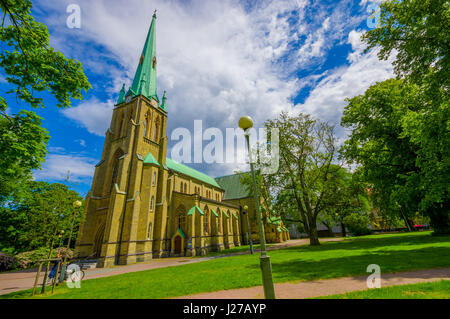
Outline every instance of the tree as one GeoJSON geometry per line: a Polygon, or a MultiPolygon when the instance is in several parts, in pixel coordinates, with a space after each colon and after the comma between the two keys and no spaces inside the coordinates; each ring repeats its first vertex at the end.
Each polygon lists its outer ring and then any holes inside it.
{"type": "Polygon", "coordinates": [[[59,240],[62,244],[68,240],[73,219],[74,221],[74,231],[72,235],[72,243],[75,243],[78,227],[84,215],[82,211],[78,212],[73,206],[73,202],[77,200],[82,201],[82,197],[76,192],[70,189],[65,185],[57,183],[38,182],[32,181],[27,183],[23,191],[19,194],[15,192],[13,200],[9,201],[7,206],[0,207],[0,250],[15,253],[31,250],[47,246],[50,242],[56,230],[64,230],[63,237],[59,240]]]}
{"type": "MultiPolygon", "coordinates": [[[[279,169],[277,173],[272,175],[267,175],[267,185],[274,185],[278,194],[277,201],[284,200],[292,201],[288,207],[296,210],[288,210],[292,217],[296,217],[310,237],[310,245],[318,245],[317,219],[319,215],[326,207],[327,199],[332,195],[330,189],[330,176],[336,169],[336,165],[331,165],[337,156],[337,142],[333,132],[334,127],[318,120],[314,120],[308,115],[300,114],[296,116],[291,116],[283,112],[277,119],[265,121],[265,126],[268,132],[275,128],[279,129],[279,169]]],[[[279,201],[277,207],[281,206],[279,201]]]]}
{"type": "Polygon", "coordinates": [[[408,140],[417,147],[416,156],[417,167],[420,171],[420,181],[415,182],[422,187],[421,191],[426,195],[420,199],[419,209],[429,215],[436,233],[450,233],[448,189],[448,178],[450,171],[450,164],[449,109],[450,99],[449,95],[450,67],[449,63],[450,21],[450,6],[447,0],[420,0],[390,1],[381,3],[380,27],[366,33],[362,39],[368,43],[368,50],[376,46],[380,47],[379,55],[380,59],[386,59],[395,51],[394,63],[396,75],[404,79],[407,84],[416,84],[420,92],[417,96],[422,102],[422,107],[415,109],[405,109],[406,114],[402,118],[402,137],[408,140]]]}
{"type": "MultiPolygon", "coordinates": [[[[3,14],[0,30],[0,38],[2,49],[0,56],[0,66],[6,75],[6,79],[13,87],[5,93],[11,94],[33,107],[44,107],[44,102],[39,93],[45,91],[49,92],[57,99],[57,106],[63,108],[71,106],[71,99],[82,99],[82,93],[91,87],[84,73],[80,62],[65,58],[63,54],[50,47],[48,30],[45,25],[34,20],[31,14],[32,3],[28,0],[0,0],[0,9],[3,14]]],[[[21,111],[14,115],[7,114],[6,110],[8,106],[4,98],[0,96],[0,155],[2,159],[0,173],[0,201],[4,201],[11,192],[11,185],[16,184],[20,181],[29,179],[32,169],[39,168],[45,157],[47,144],[49,137],[47,131],[41,127],[41,119],[33,111],[21,111]]]]}
{"type": "Polygon", "coordinates": [[[445,88],[448,95],[450,62],[449,56],[450,28],[450,6],[447,0],[391,0],[381,2],[379,27],[371,30],[363,35],[363,39],[368,45],[367,50],[380,45],[379,59],[388,59],[393,51],[397,52],[394,63],[396,75],[406,77],[413,83],[419,84],[425,81],[431,84],[435,94],[439,93],[439,88],[445,88]]]}
{"type": "MultiPolygon", "coordinates": [[[[448,183],[449,170],[448,161],[448,149],[442,149],[443,145],[448,143],[448,134],[437,131],[435,139],[441,140],[441,148],[432,153],[438,157],[433,161],[423,161],[423,154],[430,149],[422,143],[416,140],[411,136],[411,112],[416,113],[426,112],[428,105],[426,96],[420,86],[407,83],[403,80],[390,79],[372,86],[362,95],[349,99],[341,121],[341,126],[353,129],[343,148],[343,154],[351,162],[362,164],[361,171],[364,179],[373,185],[374,193],[383,199],[383,209],[388,210],[404,218],[406,222],[419,211],[430,217],[431,223],[437,233],[443,233],[448,232],[449,226],[448,214],[449,208],[448,183]],[[431,177],[432,173],[445,175],[431,177]]],[[[423,135],[425,141],[430,135],[423,135]]]]}
{"type": "MultiPolygon", "coordinates": [[[[352,218],[352,220],[362,220],[363,217],[367,219],[370,210],[370,206],[367,194],[367,184],[362,181],[359,171],[352,173],[345,168],[335,165],[329,178],[329,186],[330,196],[326,197],[325,207],[319,218],[322,223],[326,225],[329,229],[336,224],[340,224],[342,236],[346,237],[346,226],[350,226],[345,221],[346,218],[352,218]]],[[[361,230],[365,227],[367,231],[369,223],[361,226],[361,230]]]]}

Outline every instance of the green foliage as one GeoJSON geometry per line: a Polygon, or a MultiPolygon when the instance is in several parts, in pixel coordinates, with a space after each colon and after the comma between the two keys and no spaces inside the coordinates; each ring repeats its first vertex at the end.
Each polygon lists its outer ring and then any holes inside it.
{"type": "Polygon", "coordinates": [[[439,87],[448,89],[450,79],[448,75],[450,68],[449,50],[450,36],[450,3],[445,0],[390,0],[381,2],[380,7],[381,12],[380,21],[380,27],[367,32],[362,38],[369,44],[367,50],[376,46],[382,47],[379,54],[380,59],[388,59],[391,53],[395,50],[397,54],[394,61],[395,71],[398,76],[406,76],[414,83],[420,84],[425,80],[430,83],[435,90],[439,87]]]}
{"type": "Polygon", "coordinates": [[[370,210],[370,206],[367,194],[367,185],[362,179],[359,171],[352,173],[344,168],[333,164],[334,168],[329,177],[329,184],[330,196],[326,198],[325,208],[319,217],[321,222],[330,228],[334,225],[340,224],[342,229],[342,235],[346,236],[345,228],[346,224],[344,220],[347,215],[354,214],[368,217],[370,210]]]}
{"type": "MultiPolygon", "coordinates": [[[[17,267],[23,269],[32,268],[38,265],[38,261],[48,258],[50,251],[50,247],[43,247],[30,251],[23,252],[16,255],[15,258],[17,261],[17,267]]],[[[73,258],[73,250],[66,247],[59,247],[52,250],[51,258],[55,258],[59,255],[60,258],[73,258]]]]}
{"type": "Polygon", "coordinates": [[[6,114],[6,104],[4,99],[0,96],[0,157],[2,160],[0,162],[0,203],[4,202],[13,190],[17,188],[17,181],[31,179],[31,169],[38,169],[45,158],[46,152],[46,145],[49,139],[48,131],[41,127],[41,118],[31,111],[22,111],[15,115],[11,115],[6,114]]]}
{"type": "Polygon", "coordinates": [[[65,185],[56,183],[38,182],[28,182],[22,193],[18,194],[4,207],[0,207],[0,250],[8,249],[16,253],[49,246],[53,237],[56,245],[67,242],[69,236],[72,223],[72,218],[75,218],[74,229],[71,241],[73,245],[76,237],[78,227],[84,215],[81,208],[79,212],[73,206],[74,200],[82,200],[78,193],[70,189],[65,185]],[[65,230],[61,238],[56,237],[55,231],[65,230]]]}
{"type": "Polygon", "coordinates": [[[448,178],[450,174],[449,155],[449,134],[438,127],[422,128],[422,137],[424,141],[418,143],[411,132],[411,114],[427,113],[428,107],[426,96],[419,86],[406,83],[402,80],[391,79],[371,86],[364,94],[348,99],[349,103],[346,107],[340,125],[353,129],[342,151],[347,160],[355,163],[362,164],[361,170],[363,178],[373,186],[373,194],[384,213],[388,212],[407,218],[414,216],[417,211],[431,217],[431,221],[436,231],[441,232],[449,232],[448,213],[449,209],[448,178]],[[441,145],[433,151],[429,150],[430,144],[436,145],[436,139],[441,145]],[[431,131],[433,131],[434,141],[431,141],[431,131]],[[430,142],[425,146],[427,138],[430,142]]]}
{"type": "Polygon", "coordinates": [[[371,233],[370,229],[368,228],[369,224],[370,221],[368,216],[366,215],[355,213],[351,213],[343,218],[343,222],[345,225],[354,236],[358,236],[367,235],[371,233]]]}
{"type": "Polygon", "coordinates": [[[275,199],[274,207],[282,217],[300,222],[305,230],[309,234],[311,245],[319,245],[316,220],[320,214],[328,209],[327,204],[331,203],[331,199],[334,195],[333,190],[333,176],[341,167],[333,164],[337,156],[337,142],[334,132],[334,127],[322,121],[313,119],[308,115],[300,114],[296,116],[290,116],[284,112],[276,119],[266,121],[265,126],[268,132],[277,128],[279,132],[279,169],[277,173],[265,177],[267,185],[272,185],[275,191],[274,195],[275,199]]]}
{"type": "Polygon", "coordinates": [[[14,268],[17,263],[17,260],[12,256],[8,254],[0,252],[0,271],[4,271],[9,270],[14,268]]]}
{"type": "MultiPolygon", "coordinates": [[[[32,107],[44,107],[44,102],[40,94],[44,91],[50,92],[56,99],[58,107],[70,107],[72,99],[82,99],[82,93],[91,87],[84,73],[80,62],[65,58],[63,54],[53,49],[49,44],[49,34],[46,26],[34,20],[30,13],[32,5],[30,0],[0,0],[0,11],[2,15],[2,22],[0,28],[0,40],[2,48],[0,55],[0,66],[6,75],[5,79],[12,87],[7,93],[28,104],[32,107]]],[[[41,125],[42,119],[33,112],[24,110],[12,115],[6,112],[7,104],[4,98],[0,96],[0,156],[2,160],[0,164],[0,206],[11,199],[12,192],[20,190],[21,182],[31,180],[31,171],[40,167],[45,158],[47,145],[49,138],[48,132],[41,125]]]]}
{"type": "Polygon", "coordinates": [[[6,93],[13,93],[20,99],[35,107],[44,107],[43,99],[33,92],[49,91],[58,101],[58,107],[67,107],[71,105],[71,99],[82,99],[82,92],[87,90],[91,87],[82,69],[81,63],[72,59],[65,58],[63,54],[49,46],[49,34],[46,26],[34,20],[31,14],[31,0],[1,0],[0,8],[3,13],[3,21],[0,31],[0,42],[8,47],[3,47],[0,57],[0,65],[7,75],[6,80],[10,83],[16,87],[6,93]]]}
{"type": "MultiPolygon", "coordinates": [[[[381,2],[381,16],[380,27],[366,33],[363,38],[368,44],[368,49],[376,46],[380,47],[379,57],[386,60],[395,49],[394,63],[396,75],[405,81],[404,85],[396,85],[395,92],[386,92],[387,105],[391,107],[395,104],[395,110],[385,122],[395,126],[392,136],[404,149],[406,153],[398,153],[398,159],[404,156],[405,164],[395,172],[392,166],[387,168],[397,178],[403,178],[398,189],[381,195],[386,203],[394,209],[400,204],[403,216],[418,209],[429,216],[432,225],[437,233],[450,233],[449,203],[450,149],[449,123],[450,109],[449,83],[450,79],[449,51],[450,33],[450,3],[444,0],[408,0],[404,1],[393,0],[381,2]],[[399,198],[401,203],[392,205],[395,200],[392,196],[399,198]]],[[[377,110],[382,110],[383,98],[380,93],[375,101],[377,110]]],[[[386,156],[381,155],[382,161],[386,160],[386,156]]]]}

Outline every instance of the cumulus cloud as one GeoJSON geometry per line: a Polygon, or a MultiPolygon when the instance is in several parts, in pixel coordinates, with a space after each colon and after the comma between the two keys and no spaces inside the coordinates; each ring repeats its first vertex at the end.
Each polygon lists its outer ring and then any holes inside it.
{"type": "Polygon", "coordinates": [[[107,129],[108,129],[112,114],[113,107],[114,103],[111,101],[104,102],[100,102],[97,98],[93,98],[79,104],[78,106],[62,110],[61,112],[67,117],[72,120],[84,127],[91,133],[101,136],[104,136],[107,129]]]}
{"type": "Polygon", "coordinates": [[[96,161],[90,158],[76,155],[51,153],[47,156],[46,160],[41,169],[34,172],[34,178],[37,180],[51,180],[64,181],[68,179],[69,182],[83,182],[85,183],[92,178],[96,161]]]}
{"type": "MultiPolygon", "coordinates": [[[[110,80],[104,88],[93,82],[94,93],[100,91],[108,95],[107,101],[92,98],[72,108],[63,111],[64,115],[92,133],[103,136],[110,123],[113,104],[123,83],[129,85],[133,77],[154,9],[158,8],[156,25],[158,69],[158,92],[167,91],[168,127],[167,132],[168,138],[176,127],[185,127],[192,130],[195,119],[202,119],[205,127],[217,127],[224,132],[226,127],[236,127],[240,115],[249,114],[255,119],[255,127],[261,127],[265,119],[278,115],[280,111],[291,110],[307,112],[322,118],[338,122],[347,97],[362,93],[369,85],[392,75],[389,61],[379,62],[374,52],[363,54],[358,32],[353,30],[365,17],[351,15],[351,1],[342,1],[324,4],[305,0],[273,1],[260,1],[248,7],[233,0],[217,1],[206,1],[194,0],[188,3],[171,1],[79,1],[82,14],[82,27],[78,30],[65,28],[65,8],[72,1],[64,0],[56,3],[52,1],[40,1],[40,6],[47,15],[47,23],[51,28],[52,40],[56,47],[71,56],[75,55],[81,60],[86,70],[101,75],[110,80]],[[329,50],[337,43],[341,44],[346,42],[352,45],[352,51],[347,58],[349,64],[318,74],[312,73],[304,79],[297,79],[296,72],[300,69],[311,69],[323,62],[329,50]],[[314,88],[302,104],[294,105],[293,101],[300,89],[313,84],[314,88]]],[[[216,176],[231,173],[233,168],[225,164],[202,167],[216,176]]]]}
{"type": "Polygon", "coordinates": [[[346,104],[345,99],[358,95],[363,94],[368,87],[376,82],[385,80],[394,76],[392,64],[392,59],[385,61],[380,61],[377,56],[377,50],[372,50],[365,54],[363,52],[365,47],[360,38],[362,33],[353,29],[348,35],[348,42],[352,47],[352,51],[348,54],[347,59],[350,64],[331,71],[329,74],[319,81],[306,99],[304,103],[296,105],[293,112],[302,112],[311,114],[320,119],[334,123],[339,123],[344,108],[346,104]]]}

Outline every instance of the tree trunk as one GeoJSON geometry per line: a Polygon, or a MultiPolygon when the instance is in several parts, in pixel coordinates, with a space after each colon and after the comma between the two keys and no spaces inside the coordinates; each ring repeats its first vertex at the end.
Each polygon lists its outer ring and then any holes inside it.
{"type": "Polygon", "coordinates": [[[428,209],[428,214],[430,218],[430,223],[433,230],[433,235],[446,235],[450,234],[450,224],[449,207],[448,201],[441,207],[432,207],[428,209]]]}
{"type": "Polygon", "coordinates": [[[345,226],[341,221],[341,229],[342,237],[346,237],[346,231],[345,226]]]}
{"type": "Polygon", "coordinates": [[[318,233],[316,223],[311,223],[310,226],[310,230],[309,234],[310,244],[311,246],[320,245],[320,243],[318,237],[318,233]]]}

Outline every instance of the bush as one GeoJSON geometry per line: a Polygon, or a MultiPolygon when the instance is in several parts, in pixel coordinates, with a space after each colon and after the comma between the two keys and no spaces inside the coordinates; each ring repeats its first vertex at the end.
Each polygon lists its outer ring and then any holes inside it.
{"type": "MultiPolygon", "coordinates": [[[[15,256],[18,263],[18,267],[25,269],[30,268],[37,266],[40,260],[48,258],[49,250],[48,248],[40,248],[35,250],[21,253],[15,256]]],[[[65,247],[60,247],[53,249],[51,258],[56,258],[57,254],[60,254],[62,259],[66,257],[70,259],[73,255],[73,250],[65,247]]]]}
{"type": "Polygon", "coordinates": [[[0,252],[0,271],[4,271],[14,269],[16,265],[16,259],[12,256],[2,252],[0,252]]]}
{"type": "Polygon", "coordinates": [[[365,215],[357,214],[359,213],[355,213],[347,216],[343,219],[343,221],[345,225],[348,229],[354,236],[358,236],[367,235],[372,233],[368,226],[369,224],[369,217],[365,215]]]}

